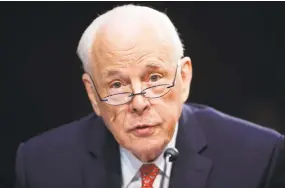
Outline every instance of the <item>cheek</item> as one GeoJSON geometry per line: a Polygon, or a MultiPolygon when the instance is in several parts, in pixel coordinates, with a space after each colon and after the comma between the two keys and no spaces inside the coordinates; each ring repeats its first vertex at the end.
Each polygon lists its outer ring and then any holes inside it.
{"type": "Polygon", "coordinates": [[[123,131],[124,129],[124,121],[126,118],[126,110],[124,106],[113,106],[105,105],[103,108],[102,106],[103,112],[101,113],[105,123],[109,129],[110,130],[115,133],[117,134],[123,131]]]}
{"type": "Polygon", "coordinates": [[[103,103],[101,103],[100,108],[101,113],[102,111],[102,116],[103,116],[108,119],[112,122],[116,120],[118,116],[122,114],[122,113],[125,109],[124,110],[123,106],[114,106],[103,103]]]}
{"type": "Polygon", "coordinates": [[[124,145],[125,141],[126,143],[125,133],[125,129],[124,124],[122,120],[123,118],[118,115],[115,113],[108,112],[108,115],[104,116],[104,117],[102,116],[104,119],[105,124],[116,140],[119,144],[124,145]]]}
{"type": "Polygon", "coordinates": [[[166,112],[169,116],[170,117],[176,116],[179,112],[179,109],[181,105],[181,96],[179,90],[179,88],[173,88],[165,97],[162,101],[163,102],[165,107],[164,106],[164,111],[166,111],[166,112]]]}
{"type": "Polygon", "coordinates": [[[158,99],[154,105],[153,103],[154,108],[156,112],[163,120],[164,124],[161,130],[169,136],[172,136],[173,133],[177,122],[179,119],[180,109],[181,104],[180,103],[180,96],[179,96],[177,91],[173,90],[163,97],[158,102],[158,99]]]}
{"type": "Polygon", "coordinates": [[[158,101],[156,105],[157,105],[159,112],[159,114],[165,114],[166,117],[172,117],[177,114],[175,113],[178,111],[178,107],[179,107],[181,102],[180,98],[181,98],[178,91],[173,88],[172,89],[167,95],[166,95],[161,98],[162,99],[158,101]]]}

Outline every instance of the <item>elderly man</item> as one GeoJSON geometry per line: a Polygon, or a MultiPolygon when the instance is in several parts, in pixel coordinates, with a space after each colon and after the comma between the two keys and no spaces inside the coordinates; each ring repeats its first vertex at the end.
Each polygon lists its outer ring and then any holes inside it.
{"type": "Polygon", "coordinates": [[[284,136],[274,131],[230,116],[206,106],[190,104],[184,104],[188,97],[192,75],[191,58],[183,56],[183,46],[175,28],[166,15],[148,7],[128,5],[115,8],[95,19],[83,34],[78,47],[78,54],[83,63],[85,73],[82,78],[89,98],[95,112],[78,121],[67,124],[36,137],[20,145],[17,153],[16,168],[17,177],[16,188],[112,188],[169,187],[182,188],[186,187],[197,188],[269,188],[279,158],[284,151],[283,146],[284,136]]]}

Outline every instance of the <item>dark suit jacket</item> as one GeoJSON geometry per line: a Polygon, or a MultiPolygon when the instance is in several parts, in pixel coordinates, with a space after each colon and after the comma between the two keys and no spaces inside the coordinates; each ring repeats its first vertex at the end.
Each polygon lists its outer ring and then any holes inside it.
{"type": "MultiPolygon", "coordinates": [[[[170,182],[170,188],[264,188],[271,187],[272,174],[276,174],[275,167],[284,149],[284,137],[275,131],[229,116],[207,106],[193,104],[185,105],[180,119],[176,146],[180,153],[177,161],[173,164],[170,182]]],[[[17,188],[91,188],[120,187],[122,180],[121,176],[120,157],[118,145],[111,134],[105,127],[102,119],[92,114],[80,120],[60,127],[33,138],[19,146],[16,160],[17,188]]]]}

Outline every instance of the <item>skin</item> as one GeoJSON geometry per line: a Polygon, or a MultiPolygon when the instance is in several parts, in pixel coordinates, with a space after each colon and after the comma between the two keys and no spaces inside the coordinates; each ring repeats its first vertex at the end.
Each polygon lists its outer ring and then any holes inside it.
{"type": "Polygon", "coordinates": [[[95,41],[92,48],[90,56],[93,61],[90,71],[99,93],[102,98],[108,95],[109,87],[113,88],[121,85],[128,88],[131,92],[138,93],[151,84],[158,83],[171,84],[174,78],[177,62],[181,60],[181,67],[178,69],[175,86],[163,97],[154,99],[149,99],[139,95],[135,96],[131,101],[126,104],[115,106],[110,105],[100,101],[93,87],[89,74],[85,73],[82,77],[88,96],[97,115],[102,117],[107,127],[121,146],[129,150],[139,159],[144,162],[155,160],[162,152],[173,136],[176,124],[181,114],[183,104],[188,98],[192,76],[192,68],[190,58],[174,59],[174,46],[168,39],[169,37],[163,25],[159,25],[159,23],[150,23],[150,21],[144,18],[138,23],[137,19],[132,20],[123,15],[116,15],[111,19],[97,32],[95,41]],[[134,127],[140,124],[145,124],[152,125],[147,136],[138,136],[135,132],[134,127]],[[108,77],[105,73],[111,70],[119,71],[119,75],[108,77]],[[155,65],[157,68],[150,68],[146,65],[155,65]]]}

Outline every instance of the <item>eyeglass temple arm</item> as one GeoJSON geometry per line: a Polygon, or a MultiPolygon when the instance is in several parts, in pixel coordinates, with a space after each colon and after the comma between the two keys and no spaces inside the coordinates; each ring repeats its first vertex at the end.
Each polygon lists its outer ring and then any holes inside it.
{"type": "Polygon", "coordinates": [[[178,68],[178,64],[177,64],[175,73],[173,82],[171,83],[173,84],[167,87],[168,88],[174,87],[176,79],[177,72],[178,68]]]}
{"type": "Polygon", "coordinates": [[[94,82],[90,74],[89,73],[85,73],[88,74],[91,80],[92,84],[92,85],[94,88],[98,96],[100,101],[108,101],[108,99],[102,99],[99,93],[98,92],[94,82]]]}

